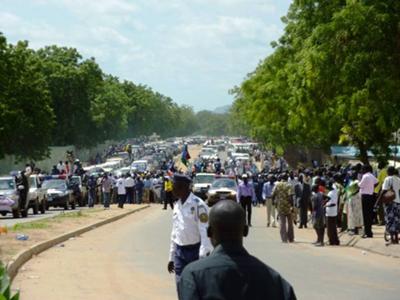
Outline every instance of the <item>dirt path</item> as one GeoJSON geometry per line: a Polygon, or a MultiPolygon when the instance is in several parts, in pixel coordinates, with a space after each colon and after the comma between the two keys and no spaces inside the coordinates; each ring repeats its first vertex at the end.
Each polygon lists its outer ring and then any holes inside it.
{"type": "MultiPolygon", "coordinates": [[[[159,214],[160,206],[155,205],[151,208],[85,234],[81,237],[64,243],[62,247],[55,247],[43,253],[26,264],[19,273],[14,282],[14,288],[21,288],[21,300],[56,300],[83,299],[88,300],[111,299],[115,300],[124,299],[175,299],[175,294],[173,277],[168,274],[166,270],[167,259],[169,234],[158,235],[158,229],[167,234],[171,230],[160,225],[159,214]],[[162,249],[158,246],[162,244],[162,249]]],[[[170,214],[170,210],[162,213],[170,214]]]]}

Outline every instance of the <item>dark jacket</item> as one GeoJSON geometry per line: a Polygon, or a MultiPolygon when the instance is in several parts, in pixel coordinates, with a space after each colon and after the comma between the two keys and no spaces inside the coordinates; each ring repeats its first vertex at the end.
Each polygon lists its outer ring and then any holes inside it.
{"type": "Polygon", "coordinates": [[[286,281],[275,271],[256,258],[250,255],[242,246],[232,245],[218,245],[210,256],[189,264],[184,270],[178,285],[179,300],[216,299],[239,300],[245,300],[249,299],[254,300],[262,299],[287,300],[295,300],[296,298],[293,289],[290,284],[286,281]]]}

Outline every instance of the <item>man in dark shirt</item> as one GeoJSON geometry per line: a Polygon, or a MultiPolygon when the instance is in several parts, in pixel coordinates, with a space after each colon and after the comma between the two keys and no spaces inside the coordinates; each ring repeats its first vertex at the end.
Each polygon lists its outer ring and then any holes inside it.
{"type": "Polygon", "coordinates": [[[209,214],[209,222],[208,235],[215,249],[210,256],[189,264],[183,271],[178,287],[179,300],[215,299],[240,300],[252,299],[295,300],[296,296],[290,284],[286,281],[275,271],[256,258],[250,255],[243,246],[243,239],[248,233],[248,226],[246,226],[245,213],[241,206],[232,200],[220,201],[214,205],[209,214]]]}

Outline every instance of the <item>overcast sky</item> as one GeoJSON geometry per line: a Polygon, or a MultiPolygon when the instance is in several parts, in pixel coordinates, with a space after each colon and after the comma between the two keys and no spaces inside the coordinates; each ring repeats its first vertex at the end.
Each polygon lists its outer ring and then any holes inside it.
{"type": "Polygon", "coordinates": [[[21,40],[28,40],[33,49],[52,44],[75,47],[86,57],[94,57],[105,72],[138,83],[145,84],[162,93],[173,98],[177,103],[192,105],[196,110],[211,109],[232,103],[232,97],[227,93],[234,85],[238,85],[246,75],[254,69],[259,61],[271,52],[270,42],[279,38],[284,28],[279,18],[286,14],[291,0],[0,0],[0,29],[11,43],[21,40]]]}

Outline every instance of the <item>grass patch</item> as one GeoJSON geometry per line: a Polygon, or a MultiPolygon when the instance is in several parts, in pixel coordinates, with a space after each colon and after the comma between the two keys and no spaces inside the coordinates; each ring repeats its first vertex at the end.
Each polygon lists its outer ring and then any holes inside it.
{"type": "Polygon", "coordinates": [[[44,221],[33,221],[35,222],[19,223],[12,226],[11,231],[20,231],[24,230],[41,229],[46,229],[50,227],[50,223],[49,225],[48,222],[44,221]]]}
{"type": "Polygon", "coordinates": [[[52,218],[51,220],[58,221],[68,218],[69,219],[80,218],[84,217],[88,217],[89,216],[85,213],[81,211],[75,211],[77,212],[63,213],[62,213],[52,218]]]}

